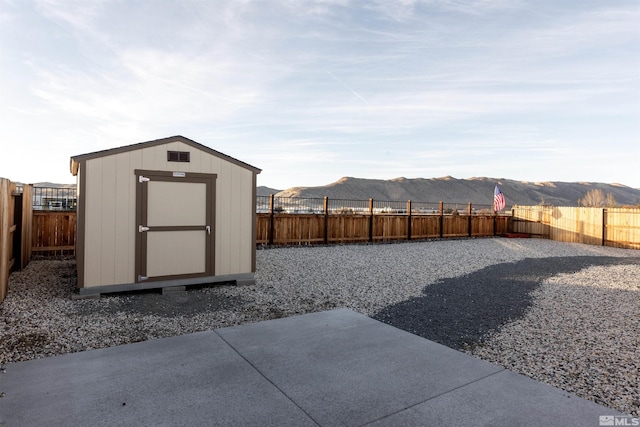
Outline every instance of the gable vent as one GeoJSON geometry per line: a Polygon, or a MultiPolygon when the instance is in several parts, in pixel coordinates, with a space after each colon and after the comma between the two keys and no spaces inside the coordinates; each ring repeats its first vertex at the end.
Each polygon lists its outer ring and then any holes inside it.
{"type": "Polygon", "coordinates": [[[172,162],[190,162],[190,152],[171,151],[167,151],[167,161],[172,162]]]}

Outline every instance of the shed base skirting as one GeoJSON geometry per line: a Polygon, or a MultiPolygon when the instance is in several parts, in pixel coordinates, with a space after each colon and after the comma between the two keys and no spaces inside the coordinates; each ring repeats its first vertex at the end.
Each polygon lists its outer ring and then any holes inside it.
{"type": "Polygon", "coordinates": [[[98,296],[101,294],[114,293],[139,290],[158,289],[174,287],[231,282],[236,282],[236,285],[251,285],[255,284],[255,277],[254,273],[242,273],[235,274],[212,276],[192,278],[132,283],[79,288],[78,293],[73,295],[73,299],[79,299],[87,297],[98,296]]]}

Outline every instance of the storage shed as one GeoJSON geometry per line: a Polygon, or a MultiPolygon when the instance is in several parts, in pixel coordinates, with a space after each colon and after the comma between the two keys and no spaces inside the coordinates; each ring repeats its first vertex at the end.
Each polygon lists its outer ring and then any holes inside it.
{"type": "Polygon", "coordinates": [[[261,170],[182,136],[166,138],[72,157],[70,163],[71,173],[76,176],[78,189],[76,253],[79,295],[86,295],[144,289],[221,282],[254,283],[256,247],[256,178],[261,170]]]}

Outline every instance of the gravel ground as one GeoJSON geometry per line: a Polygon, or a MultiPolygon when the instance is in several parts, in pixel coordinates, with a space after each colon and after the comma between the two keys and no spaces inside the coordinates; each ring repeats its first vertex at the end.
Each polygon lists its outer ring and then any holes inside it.
{"type": "Polygon", "coordinates": [[[542,286],[532,291],[532,305],[522,317],[505,325],[471,351],[476,356],[499,364],[509,369],[590,399],[596,402],[640,417],[640,264],[599,265],[589,267],[574,273],[562,273],[544,280],[542,286]]]}
{"type": "Polygon", "coordinates": [[[33,260],[24,271],[11,274],[9,294],[0,307],[0,364],[146,340],[341,307],[346,307],[400,328],[476,356],[634,416],[640,416],[639,368],[640,360],[640,259],[638,251],[529,239],[489,238],[369,245],[279,248],[257,251],[257,283],[253,286],[216,285],[164,296],[156,291],[104,296],[96,300],[70,300],[75,284],[75,262],[71,260],[33,260]]]}

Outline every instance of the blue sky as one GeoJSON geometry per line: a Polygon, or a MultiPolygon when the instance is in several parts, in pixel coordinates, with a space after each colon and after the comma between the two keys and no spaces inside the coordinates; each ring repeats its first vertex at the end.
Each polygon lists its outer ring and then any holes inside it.
{"type": "Polygon", "coordinates": [[[297,0],[225,1],[203,0],[41,0],[0,0],[0,123],[3,139],[0,160],[0,176],[23,182],[74,182],[68,167],[70,156],[179,134],[263,169],[257,184],[278,188],[325,185],[346,176],[383,179],[451,176],[462,178],[482,176],[530,181],[577,181],[616,182],[640,189],[640,5],[639,1],[395,0],[297,0]]]}

